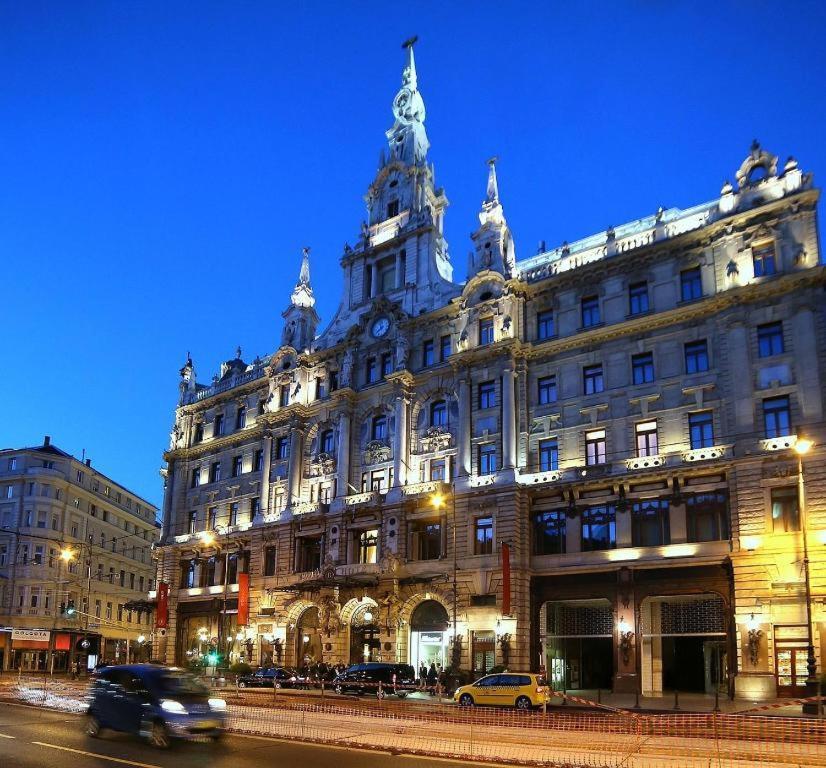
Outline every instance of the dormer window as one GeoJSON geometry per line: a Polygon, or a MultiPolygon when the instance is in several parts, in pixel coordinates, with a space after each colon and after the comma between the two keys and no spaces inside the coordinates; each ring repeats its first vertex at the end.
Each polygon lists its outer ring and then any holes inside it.
{"type": "Polygon", "coordinates": [[[399,203],[398,198],[390,201],[387,205],[387,219],[397,216],[399,213],[399,203]]]}

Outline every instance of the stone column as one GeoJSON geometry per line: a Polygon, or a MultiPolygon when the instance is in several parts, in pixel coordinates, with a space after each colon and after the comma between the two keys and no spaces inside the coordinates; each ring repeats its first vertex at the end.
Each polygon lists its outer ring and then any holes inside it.
{"type": "Polygon", "coordinates": [[[287,504],[291,506],[300,500],[301,473],[303,460],[303,433],[295,424],[290,431],[290,456],[288,473],[287,504]]]}
{"type": "Polygon", "coordinates": [[[503,458],[502,465],[503,469],[511,469],[515,468],[516,444],[514,373],[510,366],[503,369],[502,380],[502,430],[503,458]]]}
{"type": "Polygon", "coordinates": [[[349,493],[349,480],[351,416],[349,411],[342,411],[339,416],[339,430],[337,450],[337,483],[336,496],[341,497],[346,497],[349,493]]]}
{"type": "MultiPolygon", "coordinates": [[[[748,332],[743,324],[737,322],[728,329],[727,335],[728,339],[727,363],[732,373],[733,390],[731,394],[731,401],[734,411],[737,431],[744,432],[751,432],[754,428],[754,411],[752,381],[752,377],[742,373],[750,370],[750,366],[748,350],[748,332]]],[[[710,349],[709,355],[721,354],[720,350],[710,349]]]]}
{"type": "Polygon", "coordinates": [[[375,298],[378,294],[379,283],[378,282],[379,275],[378,272],[377,263],[374,263],[371,268],[370,298],[375,298]]]}
{"type": "Polygon", "coordinates": [[[163,543],[172,535],[171,524],[172,526],[173,498],[175,490],[175,473],[177,470],[174,458],[167,464],[166,484],[163,503],[163,528],[161,540],[163,543]]]}
{"type": "Polygon", "coordinates": [[[456,473],[457,477],[469,476],[471,469],[471,428],[470,385],[465,373],[458,381],[458,411],[459,409],[457,444],[457,464],[456,473]]]}
{"type": "Polygon", "coordinates": [[[393,487],[403,487],[407,481],[407,460],[409,441],[408,412],[408,399],[406,393],[402,392],[396,396],[395,412],[394,459],[394,482],[393,487]]]}
{"type": "Polygon", "coordinates": [[[263,459],[261,485],[261,512],[262,516],[267,514],[270,510],[270,478],[272,451],[272,432],[266,432],[264,437],[263,446],[263,459]]]}

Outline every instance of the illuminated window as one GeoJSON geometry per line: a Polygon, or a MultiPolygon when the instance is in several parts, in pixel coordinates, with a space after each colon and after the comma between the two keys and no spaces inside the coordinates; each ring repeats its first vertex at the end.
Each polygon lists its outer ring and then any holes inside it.
{"type": "Polygon", "coordinates": [[[493,550],[493,518],[489,516],[476,518],[475,523],[474,554],[479,555],[485,555],[492,554],[493,550]]]}
{"type": "Polygon", "coordinates": [[[363,530],[365,531],[356,532],[357,554],[357,562],[360,564],[375,564],[377,561],[378,539],[378,529],[363,530]]]}
{"type": "Polygon", "coordinates": [[[658,445],[657,426],[656,421],[641,423],[635,426],[636,441],[636,449],[638,457],[648,457],[658,455],[658,445]]]}
{"type": "Polygon", "coordinates": [[[762,277],[776,274],[775,248],[773,243],[766,243],[752,249],[754,273],[754,277],[762,277]]]}
{"type": "Polygon", "coordinates": [[[800,520],[798,490],[794,485],[785,487],[771,489],[771,510],[773,532],[792,532],[800,530],[800,520]]]}
{"type": "Polygon", "coordinates": [[[187,534],[194,534],[197,529],[197,511],[189,511],[188,526],[187,534]]]}
{"type": "Polygon", "coordinates": [[[585,438],[586,458],[586,464],[590,466],[600,465],[606,463],[606,431],[603,429],[586,432],[585,438]]]}

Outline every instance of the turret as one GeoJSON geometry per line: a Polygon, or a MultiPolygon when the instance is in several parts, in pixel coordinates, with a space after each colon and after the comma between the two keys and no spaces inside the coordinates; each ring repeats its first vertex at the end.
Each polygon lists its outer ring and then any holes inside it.
{"type": "Polygon", "coordinates": [[[496,157],[488,161],[488,177],[486,193],[479,215],[480,227],[471,237],[475,246],[475,251],[471,258],[469,278],[482,270],[490,270],[498,272],[509,278],[513,275],[516,261],[515,250],[512,236],[507,224],[499,198],[498,182],[496,172],[496,157]]]}
{"type": "Polygon", "coordinates": [[[281,346],[290,346],[301,352],[309,349],[315,337],[317,327],[319,322],[319,318],[314,308],[315,300],[311,286],[310,277],[309,257],[310,249],[305,247],[302,253],[302,260],[298,281],[292,293],[289,307],[284,311],[283,316],[285,321],[281,341],[281,346]]]}

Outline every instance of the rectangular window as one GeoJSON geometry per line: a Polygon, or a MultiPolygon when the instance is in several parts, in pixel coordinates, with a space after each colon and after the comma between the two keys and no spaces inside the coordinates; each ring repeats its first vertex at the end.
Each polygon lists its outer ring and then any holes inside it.
{"type": "Polygon", "coordinates": [[[321,548],[322,544],[320,535],[317,537],[300,537],[296,539],[296,570],[299,572],[305,572],[319,570],[321,562],[321,548]]]}
{"type": "Polygon", "coordinates": [[[289,459],[290,453],[290,439],[287,437],[278,437],[276,444],[276,458],[280,461],[289,459]]]}
{"type": "Polygon", "coordinates": [[[585,438],[586,458],[586,465],[592,466],[606,464],[606,431],[602,429],[586,432],[585,438]]]}
{"type": "Polygon", "coordinates": [[[13,457],[8,460],[8,471],[15,471],[17,467],[17,457],[13,457]]]}
{"type": "Polygon", "coordinates": [[[597,296],[590,296],[582,299],[581,304],[581,309],[582,327],[586,328],[595,326],[601,323],[599,300],[597,296]]]}
{"type": "Polygon", "coordinates": [[[493,318],[484,318],[479,321],[479,345],[486,345],[494,343],[494,322],[493,318]]]}
{"type": "Polygon", "coordinates": [[[371,529],[357,532],[357,562],[360,564],[375,564],[377,561],[378,539],[378,529],[371,529]]]}
{"type": "Polygon", "coordinates": [[[238,477],[242,474],[243,470],[243,457],[239,455],[234,457],[232,461],[232,477],[238,477]]]}
{"type": "Polygon", "coordinates": [[[478,401],[480,409],[484,409],[491,408],[496,406],[496,399],[495,384],[493,381],[489,381],[478,384],[478,401]]]}
{"type": "Polygon", "coordinates": [[[693,494],[685,496],[686,510],[687,540],[691,542],[726,540],[729,536],[729,520],[728,497],[726,491],[713,491],[715,492],[693,494]]]}
{"type": "Polygon", "coordinates": [[[632,505],[632,540],[633,546],[660,546],[670,544],[669,502],[664,499],[649,499],[636,502],[632,505]]]}
{"type": "Polygon", "coordinates": [[[224,434],[224,414],[216,414],[214,418],[213,435],[214,437],[218,437],[224,434]]]}
{"type": "Polygon", "coordinates": [[[648,312],[649,308],[649,298],[647,282],[643,281],[629,285],[629,314],[633,316],[648,312]]]}
{"type": "Polygon", "coordinates": [[[335,451],[335,447],[334,430],[326,430],[321,433],[319,444],[320,452],[332,455],[335,451]]]}
{"type": "Polygon", "coordinates": [[[714,444],[713,421],[713,415],[711,411],[704,411],[689,414],[688,420],[689,426],[690,445],[692,450],[712,447],[714,444]]]}
{"type": "Polygon", "coordinates": [[[188,522],[188,526],[187,533],[191,535],[195,533],[197,529],[197,510],[189,511],[188,522]]]}
{"type": "Polygon", "coordinates": [[[375,357],[367,358],[365,373],[365,380],[367,384],[375,383],[378,379],[378,364],[375,357]]]}
{"type": "Polygon", "coordinates": [[[565,510],[560,509],[535,513],[533,521],[533,554],[538,555],[563,554],[566,548],[566,517],[565,510]]]}
{"type": "Polygon", "coordinates": [[[266,577],[276,575],[277,563],[277,548],[274,546],[267,546],[264,550],[264,571],[263,575],[266,577]]]}
{"type": "Polygon", "coordinates": [[[782,322],[774,322],[758,326],[757,330],[759,358],[764,358],[784,353],[784,342],[783,337],[782,322]]]}
{"type": "Polygon", "coordinates": [[[478,446],[478,475],[488,475],[495,474],[497,470],[497,463],[496,446],[492,443],[486,443],[478,446]]]}
{"type": "Polygon", "coordinates": [[[446,463],[444,459],[435,459],[430,461],[430,480],[435,481],[444,482],[446,479],[446,463]]]}
{"type": "Polygon", "coordinates": [[[376,470],[371,473],[370,478],[370,490],[377,493],[384,493],[385,491],[387,477],[384,470],[376,470]]]}
{"type": "Polygon", "coordinates": [[[285,407],[289,406],[290,402],[290,384],[282,384],[279,389],[279,407],[285,407]]]}
{"type": "Polygon", "coordinates": [[[536,321],[537,325],[537,340],[543,340],[554,337],[554,319],[552,310],[544,310],[537,313],[536,321]]]}
{"type": "Polygon", "coordinates": [[[384,416],[375,416],[372,421],[372,427],[371,434],[373,440],[385,440],[387,437],[387,418],[384,416]]]}
{"type": "Polygon", "coordinates": [[[260,513],[260,497],[254,497],[250,499],[249,510],[249,522],[253,523],[260,513]]]}
{"type": "Polygon", "coordinates": [[[581,550],[585,552],[611,549],[616,547],[616,520],[615,507],[611,505],[600,505],[583,509],[581,513],[581,550]]]}
{"type": "Polygon", "coordinates": [[[326,397],[325,384],[324,378],[318,375],[315,379],[315,399],[320,400],[326,397]]]}
{"type": "Polygon", "coordinates": [[[649,457],[658,455],[658,445],[657,424],[655,420],[650,422],[640,423],[635,426],[636,452],[638,457],[649,457]]]}
{"type": "Polygon", "coordinates": [[[760,277],[774,275],[776,271],[775,250],[774,243],[768,243],[752,248],[753,264],[755,277],[760,277]]]}
{"type": "Polygon", "coordinates": [[[423,342],[422,353],[422,366],[426,368],[432,366],[434,363],[434,357],[435,349],[433,340],[427,340],[423,342]]]}
{"type": "Polygon", "coordinates": [[[201,443],[204,438],[204,426],[202,422],[198,422],[195,426],[194,443],[201,443]]]}
{"type": "Polygon", "coordinates": [[[13,486],[8,484],[5,488],[5,494],[4,494],[6,499],[10,499],[13,498],[13,486]]]}
{"type": "Polygon", "coordinates": [[[689,342],[684,345],[685,366],[686,374],[692,374],[709,371],[709,361],[707,340],[698,340],[700,341],[689,342]]]}
{"type": "Polygon", "coordinates": [[[794,532],[800,530],[800,520],[798,490],[794,485],[789,487],[772,488],[771,493],[771,511],[773,532],[794,532]]]}
{"type": "Polygon", "coordinates": [[[209,479],[210,483],[219,482],[221,479],[221,462],[215,462],[211,464],[210,469],[209,479]]]}
{"type": "Polygon", "coordinates": [[[539,459],[540,471],[543,472],[558,470],[558,460],[559,456],[558,445],[558,441],[555,437],[551,439],[544,439],[539,442],[539,459]]]}
{"type": "Polygon", "coordinates": [[[440,361],[444,362],[450,357],[452,350],[451,337],[450,335],[446,335],[441,337],[440,342],[440,361]]]}
{"type": "Polygon", "coordinates": [[[397,216],[399,213],[399,200],[395,199],[389,201],[387,205],[387,219],[397,216]]]}
{"type": "Polygon", "coordinates": [[[264,452],[263,449],[258,449],[254,452],[253,461],[253,471],[262,471],[263,469],[264,452]]]}
{"type": "Polygon", "coordinates": [[[555,376],[548,376],[537,379],[538,405],[546,405],[557,401],[557,389],[555,376]]]}
{"type": "Polygon", "coordinates": [[[434,521],[415,521],[410,524],[411,538],[411,554],[413,560],[436,560],[441,556],[441,523],[434,521]]]}
{"type": "Polygon", "coordinates": [[[190,487],[195,488],[199,486],[201,481],[201,467],[194,467],[191,472],[191,480],[190,487]]]}
{"type": "Polygon", "coordinates": [[[392,373],[392,356],[390,353],[386,353],[381,356],[381,372],[382,378],[386,378],[388,376],[392,373]]]}
{"type": "Polygon", "coordinates": [[[791,421],[789,400],[788,396],[763,399],[763,405],[764,425],[766,438],[774,438],[787,436],[791,434],[791,421]]]}
{"type": "Polygon", "coordinates": [[[701,272],[700,267],[680,271],[681,300],[685,302],[695,300],[702,297],[702,293],[701,272]]]}
{"type": "Polygon", "coordinates": [[[439,426],[446,427],[448,424],[448,413],[446,401],[442,400],[439,400],[432,403],[430,407],[430,422],[431,426],[439,426]]]}
{"type": "Polygon", "coordinates": [[[238,406],[236,413],[236,420],[235,429],[238,430],[242,429],[246,427],[246,413],[247,411],[245,406],[238,406]]]}
{"type": "Polygon", "coordinates": [[[603,369],[601,364],[597,365],[585,366],[583,369],[583,377],[584,395],[590,395],[603,392],[604,388],[603,369]]]}
{"type": "Polygon", "coordinates": [[[632,356],[632,378],[635,385],[654,382],[654,370],[653,353],[647,352],[648,353],[637,354],[632,356]]]}
{"type": "Polygon", "coordinates": [[[237,525],[238,521],[238,514],[239,506],[238,502],[233,502],[229,504],[229,520],[228,524],[231,526],[237,525]]]}
{"type": "Polygon", "coordinates": [[[474,552],[477,555],[490,555],[493,551],[493,518],[489,516],[476,518],[475,523],[474,552]]]}
{"type": "Polygon", "coordinates": [[[208,509],[207,520],[207,529],[211,531],[215,530],[217,523],[217,507],[211,507],[208,509]]]}

